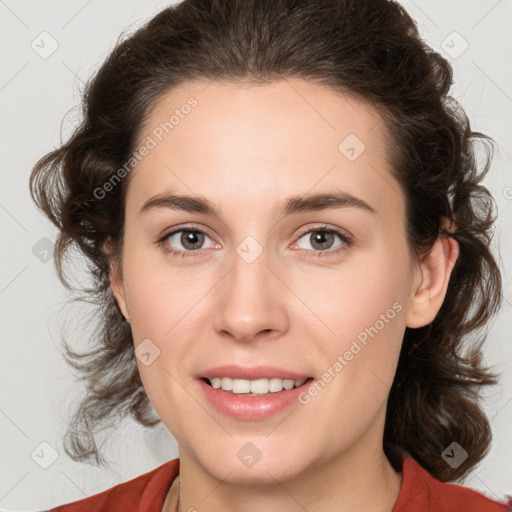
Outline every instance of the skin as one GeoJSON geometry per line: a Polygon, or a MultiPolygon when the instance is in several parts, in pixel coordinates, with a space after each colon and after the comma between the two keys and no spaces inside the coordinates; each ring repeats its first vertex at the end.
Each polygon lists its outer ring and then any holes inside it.
{"type": "MultiPolygon", "coordinates": [[[[399,494],[402,476],[393,470],[383,451],[382,442],[387,399],[395,372],[405,327],[418,328],[431,322],[441,306],[459,250],[454,239],[439,239],[418,266],[412,262],[406,239],[405,200],[389,166],[385,127],[376,111],[366,102],[299,79],[289,79],[252,87],[214,82],[209,84],[194,82],[166,93],[152,109],[139,136],[141,142],[192,95],[199,103],[130,173],[127,193],[124,244],[120,261],[111,256],[111,288],[123,314],[130,322],[136,347],[148,338],[160,349],[160,355],[148,367],[137,360],[144,387],[158,415],[178,442],[180,462],[180,509],[201,511],[354,511],[390,512],[399,494]],[[222,415],[202,398],[195,376],[199,371],[228,363],[252,366],[267,364],[305,373],[319,379],[365,328],[374,325],[397,302],[402,308],[308,405],[298,403],[267,419],[249,422],[222,415]],[[373,214],[355,207],[303,212],[282,217],[278,210],[285,199],[296,194],[328,192],[337,189],[358,197],[377,211],[373,214]],[[221,218],[163,208],[138,213],[149,197],[169,192],[204,196],[221,210],[221,218]],[[156,241],[172,229],[200,228],[208,232],[194,257],[184,258],[167,253],[156,241]],[[350,233],[354,242],[338,253],[333,252],[344,243],[336,235],[319,246],[311,232],[323,225],[350,233]],[[367,146],[355,161],[349,161],[337,147],[352,132],[367,146]],[[249,265],[235,250],[247,236],[252,236],[262,248],[262,254],[249,265]],[[255,444],[263,457],[249,469],[236,456],[247,442],[255,444]]],[[[179,240],[181,232],[165,243],[178,251],[193,251],[179,240]]],[[[175,510],[175,496],[168,495],[163,511],[175,510]]]]}

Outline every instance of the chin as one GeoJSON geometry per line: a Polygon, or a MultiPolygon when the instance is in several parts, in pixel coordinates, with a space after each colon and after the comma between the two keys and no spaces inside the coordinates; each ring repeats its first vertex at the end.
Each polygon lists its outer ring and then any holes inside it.
{"type": "Polygon", "coordinates": [[[276,479],[281,482],[294,479],[302,472],[306,470],[313,461],[308,461],[308,454],[298,448],[296,442],[291,446],[285,446],[281,444],[278,448],[263,437],[258,439],[253,436],[238,436],[230,439],[224,444],[216,444],[212,443],[210,447],[195,452],[195,459],[212,475],[223,482],[235,485],[252,484],[275,484],[276,479]]]}

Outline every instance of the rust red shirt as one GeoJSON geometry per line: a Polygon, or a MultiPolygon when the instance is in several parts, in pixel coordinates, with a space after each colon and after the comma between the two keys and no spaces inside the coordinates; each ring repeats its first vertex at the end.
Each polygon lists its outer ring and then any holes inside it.
{"type": "MultiPolygon", "coordinates": [[[[403,454],[402,459],[402,484],[398,498],[391,512],[501,512],[512,511],[512,498],[509,498],[507,503],[501,503],[490,499],[478,492],[458,485],[442,482],[434,478],[411,457],[403,454]]],[[[55,508],[47,512],[161,512],[169,488],[179,471],[179,459],[173,459],[149,472],[90,497],[55,508]]]]}

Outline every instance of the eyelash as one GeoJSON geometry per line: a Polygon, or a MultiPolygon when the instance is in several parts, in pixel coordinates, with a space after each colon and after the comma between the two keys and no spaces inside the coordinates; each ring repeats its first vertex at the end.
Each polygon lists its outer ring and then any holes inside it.
{"type": "MultiPolygon", "coordinates": [[[[352,238],[345,233],[327,226],[320,226],[308,230],[301,234],[298,239],[299,240],[309,233],[319,232],[323,232],[337,235],[343,243],[337,248],[333,250],[327,250],[323,251],[317,250],[313,250],[314,252],[313,257],[327,257],[336,255],[350,247],[353,242],[352,238]]],[[[185,232],[200,233],[209,236],[207,232],[201,229],[190,227],[191,228],[184,227],[167,233],[160,238],[156,243],[162,248],[165,253],[184,258],[189,257],[196,257],[203,251],[200,249],[189,251],[176,250],[170,247],[166,242],[168,238],[175,234],[183,231],[185,232]]]]}

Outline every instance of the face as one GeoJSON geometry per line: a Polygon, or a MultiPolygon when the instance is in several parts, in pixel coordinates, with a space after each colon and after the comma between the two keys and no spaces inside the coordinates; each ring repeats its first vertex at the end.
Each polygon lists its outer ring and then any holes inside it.
{"type": "Polygon", "coordinates": [[[301,80],[285,80],[251,88],[221,83],[191,83],[167,93],[152,109],[140,134],[138,147],[149,148],[130,174],[126,198],[125,236],[120,269],[112,284],[117,301],[131,324],[142,382],[157,414],[179,443],[180,456],[218,478],[235,483],[284,480],[346,455],[381,449],[387,397],[392,384],[405,327],[410,324],[419,275],[411,261],[407,244],[404,196],[391,174],[383,122],[368,103],[301,80]],[[225,390],[212,388],[204,379],[218,377],[225,390]],[[188,196],[207,202],[209,210],[202,203],[170,196],[188,196]]]}

